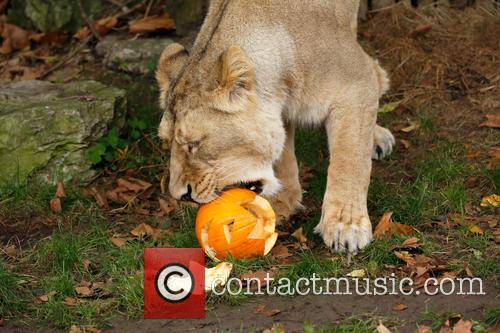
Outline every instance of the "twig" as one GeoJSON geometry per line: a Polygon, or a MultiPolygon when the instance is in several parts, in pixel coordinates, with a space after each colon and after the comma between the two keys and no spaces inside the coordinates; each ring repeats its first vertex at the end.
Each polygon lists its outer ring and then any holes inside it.
{"type": "Polygon", "coordinates": [[[81,41],[79,45],[65,57],[50,68],[37,77],[39,79],[45,78],[47,76],[64,65],[69,60],[73,57],[85,47],[90,40],[92,36],[88,36],[88,37],[81,41]]]}
{"type": "Polygon", "coordinates": [[[147,18],[148,17],[152,6],[155,1],[156,0],[150,0],[150,1],[146,9],[144,16],[144,18],[147,18]]]}
{"type": "Polygon", "coordinates": [[[95,28],[93,24],[89,19],[86,14],[83,6],[81,0],[77,0],[77,1],[81,14],[82,17],[89,27],[89,28],[96,39],[100,41],[102,38],[99,33],[95,30],[95,28]]]}

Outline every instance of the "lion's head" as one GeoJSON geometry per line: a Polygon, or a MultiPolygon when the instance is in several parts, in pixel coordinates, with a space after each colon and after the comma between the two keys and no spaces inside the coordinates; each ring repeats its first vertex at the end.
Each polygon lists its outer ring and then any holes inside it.
{"type": "Polygon", "coordinates": [[[255,72],[246,55],[239,47],[233,46],[226,50],[211,69],[205,70],[189,65],[176,81],[173,90],[169,89],[189,58],[188,52],[179,44],[172,44],[166,48],[161,57],[157,71],[157,79],[161,90],[160,102],[164,112],[159,128],[159,137],[170,145],[171,150],[169,191],[177,199],[192,200],[198,203],[205,203],[215,199],[222,190],[231,187],[247,187],[268,196],[276,193],[280,186],[273,170],[273,164],[280,156],[285,138],[285,133],[280,114],[265,112],[264,103],[257,95],[255,72]]]}

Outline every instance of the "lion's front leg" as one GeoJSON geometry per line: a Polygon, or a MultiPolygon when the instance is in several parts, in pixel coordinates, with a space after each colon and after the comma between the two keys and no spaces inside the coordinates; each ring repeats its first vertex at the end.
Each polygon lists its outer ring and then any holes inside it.
{"type": "Polygon", "coordinates": [[[360,105],[354,102],[344,107],[335,106],[326,122],[330,154],[330,162],[328,170],[327,187],[323,202],[321,219],[315,230],[321,235],[326,245],[336,251],[342,252],[346,251],[354,253],[366,246],[372,238],[372,228],[367,209],[367,195],[371,170],[371,159],[374,137],[374,131],[376,120],[377,101],[360,105]]]}
{"type": "Polygon", "coordinates": [[[298,165],[295,153],[295,125],[288,123],[285,124],[287,136],[283,152],[279,160],[274,165],[275,176],[280,180],[281,188],[279,192],[270,199],[272,206],[273,206],[279,221],[287,220],[297,209],[301,208],[302,190],[299,178],[299,174],[298,165]]]}

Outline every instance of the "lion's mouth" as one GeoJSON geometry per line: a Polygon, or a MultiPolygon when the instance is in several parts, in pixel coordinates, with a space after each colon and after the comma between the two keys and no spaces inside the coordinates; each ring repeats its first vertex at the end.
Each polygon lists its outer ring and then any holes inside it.
{"type": "Polygon", "coordinates": [[[226,190],[236,188],[244,188],[252,191],[258,194],[262,193],[263,189],[263,182],[259,180],[258,181],[244,182],[242,182],[228,186],[227,186],[223,189],[226,190]]]}

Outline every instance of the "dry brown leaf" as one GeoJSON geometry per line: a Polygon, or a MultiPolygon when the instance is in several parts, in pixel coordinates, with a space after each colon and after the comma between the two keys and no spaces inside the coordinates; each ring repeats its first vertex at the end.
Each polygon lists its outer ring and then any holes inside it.
{"type": "Polygon", "coordinates": [[[471,333],[472,327],[472,322],[469,320],[460,319],[454,326],[452,332],[455,333],[471,333]]]}
{"type": "Polygon", "coordinates": [[[152,16],[129,22],[129,32],[133,34],[148,33],[160,30],[175,30],[175,23],[169,14],[167,13],[160,16],[152,16]]]}
{"type": "Polygon", "coordinates": [[[419,325],[417,329],[414,333],[432,333],[432,331],[431,327],[424,325],[419,325]]]}
{"type": "Polygon", "coordinates": [[[165,215],[169,215],[176,210],[177,206],[177,202],[174,200],[170,200],[168,201],[164,199],[160,198],[159,199],[159,205],[161,210],[165,215]]]}
{"type": "Polygon", "coordinates": [[[295,238],[302,244],[307,242],[307,239],[303,233],[303,231],[302,227],[300,227],[292,233],[292,236],[295,238]]]}
{"type": "Polygon", "coordinates": [[[391,333],[391,331],[384,325],[383,325],[382,321],[379,321],[379,325],[378,323],[377,329],[376,327],[378,333],[391,333]]]}
{"type": "Polygon", "coordinates": [[[83,296],[89,296],[93,294],[93,293],[92,289],[87,286],[78,286],[80,287],[75,287],[75,290],[78,295],[83,296]]]}
{"type": "Polygon", "coordinates": [[[88,269],[90,267],[91,263],[91,261],[87,259],[84,259],[82,263],[85,269],[88,269]]]}
{"type": "Polygon", "coordinates": [[[484,232],[479,226],[474,224],[470,224],[468,227],[468,231],[474,234],[484,235],[484,232]]]}
{"type": "Polygon", "coordinates": [[[400,303],[401,304],[396,304],[393,308],[394,311],[403,311],[407,309],[408,307],[407,305],[400,303]]]}
{"type": "Polygon", "coordinates": [[[494,195],[487,196],[482,198],[481,203],[480,205],[483,207],[492,207],[497,208],[495,207],[500,207],[500,195],[492,194],[494,195]]]}
{"type": "Polygon", "coordinates": [[[255,313],[260,313],[268,317],[271,317],[276,315],[280,313],[282,311],[278,309],[267,309],[265,305],[258,305],[257,304],[255,313]]]}
{"type": "Polygon", "coordinates": [[[91,31],[88,26],[84,26],[77,31],[73,37],[74,38],[81,41],[82,40],[83,40],[91,35],[91,31]]]}
{"type": "Polygon", "coordinates": [[[420,24],[412,31],[408,34],[408,37],[413,38],[417,37],[417,36],[425,33],[432,29],[432,24],[430,23],[423,23],[425,24],[420,24]]]}
{"type": "Polygon", "coordinates": [[[9,0],[0,0],[0,14],[3,14],[5,11],[9,2],[9,0]]]}
{"type": "Polygon", "coordinates": [[[500,128],[500,114],[487,114],[486,116],[487,120],[479,125],[482,127],[484,126],[489,127],[496,128],[500,128]]]}
{"type": "Polygon", "coordinates": [[[409,141],[404,139],[400,139],[401,144],[403,145],[405,149],[409,149],[411,146],[410,142],[409,141]]]}
{"type": "Polygon", "coordinates": [[[55,196],[57,198],[62,198],[66,197],[65,190],[63,182],[58,182],[56,191],[55,196]]]}
{"type": "Polygon", "coordinates": [[[8,245],[3,248],[3,252],[8,256],[10,257],[14,257],[16,256],[18,251],[17,247],[13,244],[9,245],[8,245]]]}
{"type": "Polygon", "coordinates": [[[136,193],[144,191],[148,189],[152,186],[152,184],[133,177],[130,177],[126,179],[122,178],[117,179],[117,183],[119,187],[123,187],[131,191],[136,193]]]}
{"type": "Polygon", "coordinates": [[[0,23],[0,31],[3,42],[0,48],[0,54],[9,54],[16,50],[21,50],[29,46],[29,33],[26,31],[15,25],[7,23],[0,23]]]}
{"type": "Polygon", "coordinates": [[[416,265],[416,261],[413,255],[410,253],[406,251],[394,251],[394,254],[399,258],[404,261],[405,261],[408,266],[412,266],[416,265]]]}
{"type": "Polygon", "coordinates": [[[77,299],[76,299],[72,297],[66,297],[62,303],[69,306],[73,306],[77,305],[78,302],[77,299]]]}
{"type": "Polygon", "coordinates": [[[109,205],[106,196],[101,193],[96,187],[91,187],[89,190],[90,194],[93,196],[97,203],[101,208],[104,208],[108,209],[109,207],[109,205]]]}
{"type": "Polygon", "coordinates": [[[496,168],[500,166],[500,148],[494,148],[489,151],[490,161],[488,162],[488,166],[487,166],[489,170],[496,168]]]}
{"type": "Polygon", "coordinates": [[[146,236],[151,236],[153,240],[157,240],[161,238],[161,230],[157,228],[155,228],[145,223],[142,223],[139,225],[130,232],[133,236],[137,237],[142,238],[146,236]]]}
{"type": "Polygon", "coordinates": [[[284,259],[293,256],[288,250],[288,248],[282,244],[278,244],[271,250],[270,254],[276,258],[279,259],[284,259]]]}
{"type": "Polygon", "coordinates": [[[40,296],[39,295],[38,299],[43,302],[47,302],[50,298],[56,294],[56,291],[52,291],[48,293],[40,296]]]}
{"type": "Polygon", "coordinates": [[[116,16],[109,16],[96,21],[93,24],[94,28],[99,34],[99,35],[103,36],[109,33],[110,30],[115,27],[118,23],[118,17],[116,16]]]}
{"type": "Polygon", "coordinates": [[[53,31],[55,32],[39,33],[34,33],[29,36],[29,39],[41,45],[54,46],[61,46],[68,41],[69,36],[67,32],[61,31],[53,31]]]}
{"type": "Polygon", "coordinates": [[[62,212],[62,207],[60,198],[52,198],[50,202],[50,207],[53,212],[58,213],[62,212]]]}
{"type": "Polygon", "coordinates": [[[268,272],[261,270],[258,271],[254,272],[250,271],[245,273],[240,276],[240,278],[245,284],[249,284],[253,287],[257,287],[257,279],[260,283],[260,286],[264,288],[267,284],[269,282],[265,280],[268,275],[271,279],[274,275],[270,272],[268,272]]]}
{"type": "Polygon", "coordinates": [[[127,241],[125,239],[116,237],[112,237],[111,240],[112,243],[116,246],[121,248],[122,247],[126,245],[127,241]]]}
{"type": "Polygon", "coordinates": [[[414,228],[410,226],[395,222],[392,221],[392,212],[386,212],[382,217],[376,227],[373,236],[377,239],[381,239],[385,237],[389,237],[393,235],[409,235],[414,232],[414,228]]]}

